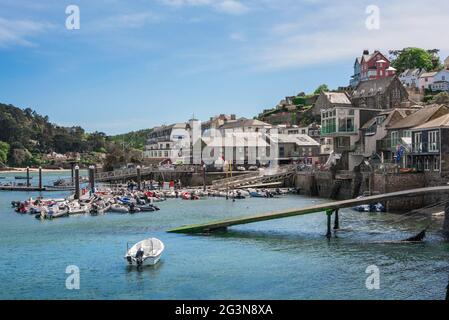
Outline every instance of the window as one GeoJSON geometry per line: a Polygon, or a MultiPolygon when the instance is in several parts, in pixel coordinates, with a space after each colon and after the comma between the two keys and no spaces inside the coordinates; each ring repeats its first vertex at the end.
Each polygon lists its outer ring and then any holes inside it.
{"type": "Polygon", "coordinates": [[[406,137],[410,138],[411,136],[411,131],[409,130],[405,130],[403,133],[403,137],[406,137]]]}
{"type": "Polygon", "coordinates": [[[429,131],[428,135],[429,147],[429,152],[437,152],[439,148],[438,147],[438,131],[429,131]]]}
{"type": "Polygon", "coordinates": [[[414,143],[413,148],[415,152],[422,152],[422,133],[420,132],[416,132],[414,135],[414,143]]]}
{"type": "Polygon", "coordinates": [[[377,125],[380,125],[385,121],[386,117],[384,116],[380,116],[376,118],[376,121],[377,125]]]}
{"type": "Polygon", "coordinates": [[[434,167],[433,165],[434,171],[440,171],[440,161],[439,157],[434,157],[434,167]]]}
{"type": "Polygon", "coordinates": [[[398,131],[392,131],[391,134],[391,146],[392,148],[396,148],[399,142],[399,138],[398,138],[399,136],[398,131]]]}
{"type": "Polygon", "coordinates": [[[425,158],[424,163],[424,169],[425,171],[429,171],[430,167],[429,169],[429,159],[427,158],[425,158]]]}

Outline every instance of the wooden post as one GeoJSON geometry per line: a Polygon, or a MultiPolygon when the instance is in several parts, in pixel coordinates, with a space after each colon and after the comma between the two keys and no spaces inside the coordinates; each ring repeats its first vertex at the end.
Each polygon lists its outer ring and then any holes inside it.
{"type": "Polygon", "coordinates": [[[79,172],[79,166],[75,166],[74,169],[74,178],[75,190],[75,194],[74,198],[77,199],[81,198],[80,197],[80,189],[79,172]]]}
{"type": "Polygon", "coordinates": [[[339,209],[337,209],[335,210],[334,225],[334,230],[336,230],[340,229],[339,222],[339,209]]]}
{"type": "Polygon", "coordinates": [[[331,218],[333,211],[332,209],[328,209],[326,210],[327,220],[327,231],[326,236],[328,240],[330,240],[332,235],[331,230],[331,218]]]}
{"type": "Polygon", "coordinates": [[[27,166],[26,171],[27,187],[30,187],[30,168],[28,167],[27,166]]]}
{"type": "Polygon", "coordinates": [[[95,191],[95,167],[93,166],[89,166],[89,183],[92,193],[96,192],[95,191]]]}
{"type": "Polygon", "coordinates": [[[139,165],[136,167],[137,175],[137,188],[140,192],[141,188],[141,168],[139,165]]]}
{"type": "Polygon", "coordinates": [[[43,186],[42,181],[42,168],[40,165],[39,170],[39,179],[38,186],[39,190],[42,190],[43,186]]]}

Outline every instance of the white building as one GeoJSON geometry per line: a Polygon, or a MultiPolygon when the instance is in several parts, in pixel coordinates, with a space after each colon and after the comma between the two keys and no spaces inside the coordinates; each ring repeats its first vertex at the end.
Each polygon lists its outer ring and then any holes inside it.
{"type": "MultiPolygon", "coordinates": [[[[149,160],[155,162],[161,162],[170,159],[175,159],[175,163],[178,159],[183,162],[184,153],[180,153],[179,148],[174,148],[177,141],[188,141],[190,137],[189,131],[190,127],[188,123],[176,123],[168,126],[164,125],[159,127],[156,127],[150,135],[145,148],[144,157],[149,160]]],[[[190,148],[184,152],[186,153],[190,153],[190,148]]]]}
{"type": "Polygon", "coordinates": [[[425,70],[417,68],[415,69],[408,69],[399,75],[399,78],[402,84],[407,88],[418,88],[419,84],[419,79],[422,74],[425,73],[425,70]]]}
{"type": "Polygon", "coordinates": [[[437,73],[434,77],[434,81],[431,86],[431,90],[434,91],[449,91],[449,70],[444,69],[437,73]]]}
{"type": "Polygon", "coordinates": [[[422,74],[421,75],[419,78],[419,88],[423,90],[427,89],[431,90],[431,85],[433,84],[435,77],[436,76],[438,72],[426,72],[422,74]]]}

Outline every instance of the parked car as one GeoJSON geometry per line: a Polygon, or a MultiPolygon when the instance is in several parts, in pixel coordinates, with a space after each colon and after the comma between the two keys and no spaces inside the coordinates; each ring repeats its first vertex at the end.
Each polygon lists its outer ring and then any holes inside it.
{"type": "Polygon", "coordinates": [[[258,169],[258,167],[256,166],[250,166],[248,169],[248,170],[253,171],[257,171],[258,169]]]}
{"type": "Polygon", "coordinates": [[[237,169],[237,171],[246,171],[245,167],[241,166],[239,166],[235,169],[237,169]]]}

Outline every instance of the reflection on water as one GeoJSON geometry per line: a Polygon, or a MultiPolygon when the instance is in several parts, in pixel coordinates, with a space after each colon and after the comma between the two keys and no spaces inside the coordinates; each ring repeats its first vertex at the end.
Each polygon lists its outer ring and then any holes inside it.
{"type": "MultiPolygon", "coordinates": [[[[169,234],[164,231],[178,226],[252,214],[313,205],[326,200],[293,196],[271,199],[247,199],[234,202],[223,199],[208,199],[197,201],[170,200],[159,204],[161,211],[130,215],[110,214],[94,217],[84,215],[50,221],[39,221],[28,215],[15,214],[10,207],[10,201],[38,195],[36,193],[22,193],[0,192],[0,298],[9,299],[261,299],[444,299],[449,271],[448,262],[449,244],[444,242],[439,232],[442,217],[427,218],[416,216],[407,217],[389,214],[371,214],[342,210],[340,215],[341,229],[329,243],[324,236],[326,232],[326,214],[320,213],[232,227],[225,233],[215,233],[208,236],[169,234]],[[151,236],[159,238],[165,243],[166,249],[159,264],[153,267],[145,267],[140,270],[128,267],[123,257],[128,243],[132,244],[151,236]],[[80,290],[68,291],[65,287],[66,265],[77,265],[80,270],[80,290]],[[372,291],[365,289],[366,268],[373,264],[380,268],[381,289],[372,291]],[[421,244],[406,244],[397,242],[415,234],[429,226],[427,240],[421,244]]],[[[43,193],[45,197],[60,197],[66,195],[43,193]]],[[[45,177],[51,181],[51,174],[45,177]]]]}

